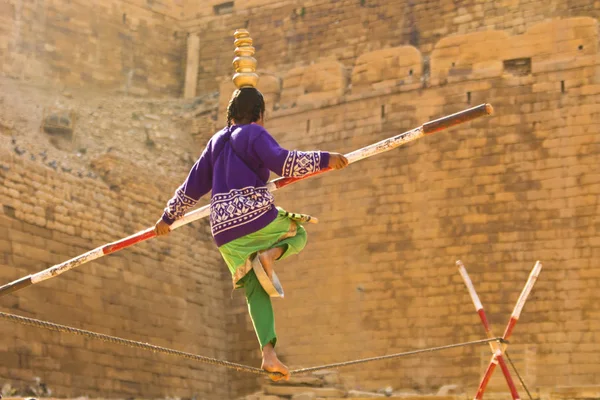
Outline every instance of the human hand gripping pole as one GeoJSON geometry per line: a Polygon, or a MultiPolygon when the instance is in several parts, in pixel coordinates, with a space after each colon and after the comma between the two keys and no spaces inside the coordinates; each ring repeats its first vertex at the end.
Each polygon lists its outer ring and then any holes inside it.
{"type": "MultiPolygon", "coordinates": [[[[345,155],[350,165],[361,160],[396,148],[425,136],[493,113],[493,107],[489,104],[481,104],[481,105],[426,123],[416,128],[349,153],[345,155]]],[[[121,240],[104,245],[71,259],[34,274],[26,276],[0,287],[0,297],[40,282],[57,276],[90,261],[115,252],[138,243],[155,237],[156,233],[153,226],[121,240]]],[[[209,216],[209,204],[188,213],[170,226],[171,231],[191,222],[209,216]]],[[[279,178],[269,182],[266,187],[272,192],[301,180],[330,171],[329,167],[300,178],[279,178]]]]}

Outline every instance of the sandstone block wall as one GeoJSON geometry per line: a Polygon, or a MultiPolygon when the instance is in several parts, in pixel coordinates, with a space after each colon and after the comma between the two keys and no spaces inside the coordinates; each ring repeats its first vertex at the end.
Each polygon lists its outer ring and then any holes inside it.
{"type": "MultiPolygon", "coordinates": [[[[224,308],[229,301],[229,282],[226,271],[212,242],[208,225],[205,220],[175,232],[163,240],[155,239],[81,266],[60,276],[0,299],[0,308],[4,311],[216,358],[227,358],[229,353],[224,332],[229,320],[224,308]]],[[[100,179],[82,178],[41,165],[3,147],[0,152],[0,280],[3,284],[71,258],[101,245],[121,238],[152,225],[161,213],[165,194],[123,189],[119,192],[112,191],[100,179]]],[[[222,369],[170,356],[109,344],[72,335],[0,321],[0,381],[15,386],[31,384],[37,376],[58,396],[147,397],[171,397],[220,399],[229,398],[229,388],[222,384],[225,373],[222,369]]]]}
{"type": "Polygon", "coordinates": [[[243,13],[247,12],[251,9],[259,8],[262,10],[266,10],[286,4],[292,4],[297,3],[293,0],[250,0],[240,1],[216,0],[205,0],[201,1],[191,0],[183,0],[184,4],[185,14],[182,20],[196,20],[200,18],[210,18],[216,15],[222,15],[230,13],[243,13]]]}
{"type": "Polygon", "coordinates": [[[343,65],[336,61],[325,61],[305,67],[298,67],[289,71],[283,79],[283,84],[280,102],[280,106],[284,108],[299,106],[304,106],[313,107],[317,103],[337,98],[344,94],[347,84],[347,74],[343,65]]]}
{"type": "Polygon", "coordinates": [[[323,57],[334,58],[349,68],[355,67],[357,57],[372,51],[408,45],[415,47],[427,58],[438,42],[449,35],[482,33],[491,30],[497,30],[511,35],[523,33],[534,25],[551,18],[584,16],[600,18],[600,5],[586,0],[551,0],[542,7],[538,1],[524,0],[497,2],[474,0],[463,1],[459,4],[451,0],[432,0],[422,1],[388,0],[384,2],[369,0],[344,0],[340,1],[316,0],[310,1],[290,0],[284,1],[262,0],[235,2],[230,14],[216,15],[213,7],[226,1],[213,1],[207,2],[190,2],[188,17],[182,20],[182,26],[191,31],[201,33],[200,67],[198,77],[198,90],[212,91],[219,87],[215,77],[230,76],[233,45],[232,34],[236,28],[245,27],[249,29],[256,44],[259,67],[274,72],[287,72],[296,67],[318,62],[323,57]]]}
{"type": "MultiPolygon", "coordinates": [[[[529,349],[526,361],[538,386],[598,384],[597,329],[598,226],[596,222],[598,185],[598,22],[600,6],[587,0],[499,2],[433,0],[429,1],[253,1],[234,3],[230,14],[215,15],[215,7],[227,2],[147,1],[74,3],[9,1],[0,6],[0,68],[5,75],[18,78],[41,77],[62,84],[117,89],[129,94],[182,94],[186,31],[199,34],[198,95],[221,89],[217,122],[211,112],[202,112],[197,137],[207,136],[224,123],[224,110],[231,92],[232,32],[246,26],[255,40],[263,89],[268,97],[268,128],[285,147],[347,152],[404,131],[432,119],[487,101],[495,105],[497,116],[438,134],[339,172],[297,184],[277,194],[279,206],[319,216],[323,224],[309,227],[309,244],[303,254],[279,266],[287,299],[275,302],[280,356],[293,368],[481,338],[483,333],[453,262],[459,257],[465,262],[497,332],[501,330],[536,258],[546,265],[514,335],[515,349],[529,349]]],[[[15,296],[0,299],[1,306],[17,313],[245,363],[256,363],[257,347],[242,296],[229,300],[229,281],[205,225],[199,231],[190,228],[164,242],[148,243],[89,265],[15,296]]],[[[0,278],[8,282],[135,231],[153,222],[164,202],[135,188],[116,194],[100,182],[54,172],[2,149],[1,188],[3,265],[0,278]]],[[[171,359],[3,323],[1,378],[24,382],[39,374],[61,395],[227,397],[257,388],[255,378],[171,359]]],[[[427,391],[452,382],[474,390],[488,349],[469,348],[348,369],[363,388],[376,389],[383,385],[427,391]]],[[[112,160],[98,159],[100,169],[112,160]]]]}
{"type": "Polygon", "coordinates": [[[415,48],[411,46],[401,46],[366,53],[358,57],[355,65],[352,71],[351,83],[352,87],[352,93],[370,92],[382,88],[399,86],[415,82],[419,83],[421,79],[423,62],[421,53],[415,48]]]}
{"type": "Polygon", "coordinates": [[[119,90],[127,94],[142,95],[179,95],[182,87],[183,65],[185,58],[184,48],[186,35],[178,23],[184,8],[181,1],[168,2],[128,1],[98,1],[77,2],[64,0],[51,2],[8,0],[0,3],[0,73],[15,78],[57,83],[61,85],[119,90]]]}
{"type": "MultiPolygon", "coordinates": [[[[485,336],[454,263],[458,259],[464,260],[496,331],[502,331],[534,262],[541,259],[545,266],[513,336],[515,354],[519,353],[530,380],[540,387],[598,384],[598,362],[593,355],[599,348],[594,334],[599,322],[593,306],[598,300],[600,230],[597,225],[600,149],[596,132],[600,116],[598,82],[598,21],[590,17],[549,20],[515,36],[493,31],[483,34],[454,35],[436,44],[431,55],[430,78],[420,83],[397,81],[396,86],[375,87],[389,79],[385,68],[379,68],[379,78],[370,77],[371,90],[347,90],[345,95],[274,111],[267,126],[284,147],[348,152],[415,127],[429,120],[485,102],[493,103],[497,115],[437,134],[338,172],[297,184],[276,193],[278,204],[292,211],[306,212],[321,217],[322,224],[309,226],[309,244],[301,256],[281,263],[279,275],[286,290],[285,300],[275,300],[280,354],[292,367],[309,366],[477,339],[485,336]]],[[[396,388],[429,389],[452,383],[473,391],[488,360],[488,348],[464,348],[440,353],[349,368],[344,372],[355,375],[363,388],[375,389],[390,384],[396,388]]],[[[283,75],[282,98],[297,76],[314,67],[308,66],[283,75]]],[[[347,82],[360,81],[368,54],[359,57],[347,82]]],[[[301,92],[286,99],[287,104],[299,103],[301,92]]],[[[315,76],[314,87],[327,87],[315,76]]]]}

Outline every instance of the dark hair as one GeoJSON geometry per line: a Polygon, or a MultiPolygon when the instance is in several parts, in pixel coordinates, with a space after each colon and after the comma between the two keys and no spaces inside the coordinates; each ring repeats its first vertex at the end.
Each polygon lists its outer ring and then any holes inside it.
{"type": "Polygon", "coordinates": [[[232,120],[235,120],[237,124],[247,124],[258,121],[265,112],[265,103],[262,93],[255,88],[251,87],[238,89],[233,93],[227,108],[227,125],[229,128],[232,124],[232,120]]]}

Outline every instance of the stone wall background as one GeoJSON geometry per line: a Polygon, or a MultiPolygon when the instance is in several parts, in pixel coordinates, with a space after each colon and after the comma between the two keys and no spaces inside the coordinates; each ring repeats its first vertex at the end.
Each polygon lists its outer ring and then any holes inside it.
{"type": "MultiPolygon", "coordinates": [[[[426,138],[342,171],[301,183],[277,193],[278,203],[285,208],[320,216],[323,224],[309,227],[309,245],[299,257],[283,264],[279,275],[287,291],[285,300],[275,302],[282,356],[293,365],[308,366],[478,339],[483,333],[454,262],[462,258],[470,272],[494,326],[501,332],[535,261],[541,259],[545,266],[513,337],[522,367],[528,371],[530,385],[557,386],[597,384],[597,360],[588,355],[597,348],[594,337],[597,321],[591,308],[596,301],[597,247],[598,141],[594,132],[598,122],[598,21],[590,17],[544,21],[515,36],[502,31],[449,36],[437,42],[431,53],[428,75],[422,74],[422,57],[416,49],[404,46],[362,54],[351,70],[329,61],[292,69],[282,74],[281,89],[267,123],[270,131],[288,148],[333,150],[348,152],[418,126],[423,122],[486,102],[493,103],[497,114],[426,138]]],[[[487,362],[487,349],[468,348],[347,369],[369,391],[388,384],[422,390],[451,383],[474,389],[487,362]]],[[[500,379],[494,383],[499,390],[505,389],[500,379]]],[[[231,91],[222,90],[222,101],[231,91]]]]}
{"type": "Polygon", "coordinates": [[[200,32],[202,39],[200,45],[200,64],[198,83],[199,90],[212,90],[217,87],[215,77],[226,77],[231,75],[231,35],[237,27],[247,27],[252,34],[257,50],[258,68],[273,73],[281,73],[298,66],[304,66],[325,59],[335,59],[348,68],[352,68],[357,58],[367,52],[405,45],[415,46],[425,57],[430,56],[436,43],[447,36],[492,30],[500,30],[512,35],[524,33],[530,27],[548,19],[581,16],[600,18],[600,3],[586,0],[551,0],[542,4],[534,0],[508,0],[498,1],[470,0],[458,2],[450,0],[430,0],[420,1],[398,0],[341,0],[333,2],[328,0],[288,0],[284,1],[254,0],[236,3],[232,13],[223,15],[214,15],[213,2],[202,2],[201,17],[182,20],[183,26],[191,32],[200,32]]]}
{"type": "Polygon", "coordinates": [[[0,70],[4,75],[16,78],[80,87],[95,87],[135,95],[178,95],[182,86],[179,76],[182,71],[186,34],[179,25],[179,18],[182,12],[182,1],[165,2],[137,0],[133,1],[85,1],[4,0],[0,6],[0,70]]]}
{"type": "MultiPolygon", "coordinates": [[[[227,295],[221,269],[209,267],[219,265],[218,254],[210,242],[207,223],[200,223],[164,240],[154,240],[80,267],[54,279],[1,299],[2,308],[10,312],[107,334],[220,358],[225,358],[227,351],[222,335],[227,320],[219,308],[227,295]]],[[[162,202],[134,192],[113,192],[99,179],[75,177],[21,158],[2,148],[1,205],[2,282],[8,282],[66,260],[100,245],[143,229],[159,216],[162,202]]],[[[37,375],[58,395],[147,396],[167,395],[185,397],[197,392],[206,398],[224,398],[228,389],[220,385],[219,376],[205,365],[54,332],[3,322],[0,326],[2,332],[0,376],[5,380],[28,383],[37,375]]]]}
{"type": "MultiPolygon", "coordinates": [[[[197,93],[202,100],[220,91],[218,102],[158,104],[159,118],[141,116],[114,126],[109,112],[100,111],[87,124],[111,122],[93,134],[81,133],[94,153],[77,165],[93,174],[71,174],[37,159],[40,113],[9,113],[9,96],[3,98],[1,178],[3,281],[15,279],[146,227],[154,219],[193,161],[182,150],[173,165],[152,170],[152,153],[168,164],[169,145],[198,154],[207,138],[224,123],[224,106],[231,92],[232,31],[246,25],[255,41],[261,76],[260,86],[268,99],[267,127],[284,147],[348,152],[440,117],[487,101],[495,105],[496,115],[432,136],[338,172],[297,184],[276,194],[279,206],[319,216],[322,224],[310,227],[307,251],[278,267],[287,299],[275,301],[280,356],[293,368],[478,339],[484,334],[453,262],[464,260],[496,331],[501,332],[535,260],[541,259],[545,266],[513,336],[513,348],[527,372],[528,384],[542,387],[598,384],[597,336],[598,220],[598,94],[598,2],[585,1],[513,1],[493,2],[407,1],[269,2],[265,0],[234,5],[231,14],[214,15],[216,3],[116,2],[110,6],[8,1],[0,41],[2,72],[13,81],[1,85],[15,91],[15,79],[45,79],[61,88],[123,92],[139,96],[180,96],[183,83],[187,31],[201,37],[197,93]],[[70,26],[112,25],[107,35],[80,28],[92,45],[81,45],[81,55],[94,49],[99,58],[51,58],[48,49],[34,51],[30,43],[54,45],[51,18],[53,6],[71,16],[70,26]],[[124,12],[140,25],[131,37],[150,42],[134,50],[137,81],[127,87],[125,58],[95,62],[114,53],[132,55],[126,41],[118,42],[124,12]],[[109,156],[108,148],[126,136],[130,149],[109,156]],[[147,150],[144,137],[163,147],[147,150]],[[173,136],[156,134],[164,130],[181,131],[173,136]],[[125,126],[139,124],[131,135],[125,126]]],[[[229,280],[205,224],[196,224],[160,241],[146,243],[0,300],[5,310],[257,366],[259,354],[242,296],[230,296],[229,280]]],[[[259,381],[248,376],[5,324],[0,324],[3,334],[0,378],[24,382],[40,375],[62,395],[145,396],[229,398],[256,390],[259,381]]],[[[429,392],[450,383],[473,393],[488,357],[488,348],[467,348],[346,369],[361,389],[374,390],[383,386],[429,392]]],[[[66,34],[61,49],[77,48],[73,35],[66,34]]],[[[77,148],[52,150],[72,156],[77,148]]]]}

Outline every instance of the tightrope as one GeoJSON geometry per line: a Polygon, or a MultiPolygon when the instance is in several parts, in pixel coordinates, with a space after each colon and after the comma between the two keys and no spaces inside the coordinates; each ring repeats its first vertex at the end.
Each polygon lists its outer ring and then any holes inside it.
{"type": "Polygon", "coordinates": [[[222,366],[239,371],[260,374],[265,374],[264,370],[257,368],[230,362],[184,352],[150,344],[93,332],[49,322],[11,314],[0,312],[0,317],[9,321],[42,328],[55,331],[74,334],[110,343],[148,350],[157,353],[169,354],[210,364],[222,366]]]}
{"type": "Polygon", "coordinates": [[[361,359],[344,362],[330,364],[314,367],[304,368],[291,371],[292,374],[301,374],[326,369],[343,367],[348,366],[370,362],[402,357],[418,354],[440,351],[455,348],[475,345],[486,344],[490,342],[495,341],[502,343],[507,343],[504,339],[500,337],[492,338],[460,343],[423,349],[409,351],[387,355],[361,359]]]}
{"type": "MultiPolygon", "coordinates": [[[[163,353],[214,365],[222,366],[234,370],[262,375],[268,375],[268,372],[258,368],[185,352],[145,343],[121,338],[48,322],[31,318],[0,312],[0,318],[5,319],[9,321],[42,328],[55,331],[74,334],[110,343],[148,350],[157,353],[163,353]]],[[[370,362],[402,357],[423,353],[438,351],[460,347],[485,344],[495,341],[502,343],[508,343],[500,337],[485,339],[417,350],[410,351],[375,357],[354,360],[306,368],[291,370],[290,374],[302,374],[326,369],[337,368],[370,362]]]]}

